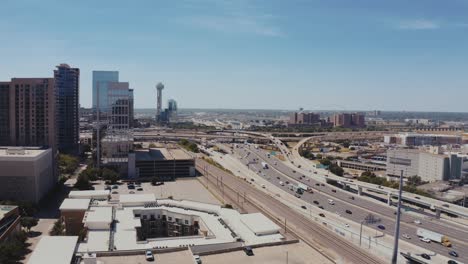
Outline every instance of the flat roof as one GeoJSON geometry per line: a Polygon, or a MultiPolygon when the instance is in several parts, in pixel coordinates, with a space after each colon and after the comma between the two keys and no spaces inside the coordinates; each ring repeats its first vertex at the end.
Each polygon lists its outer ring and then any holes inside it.
{"type": "Polygon", "coordinates": [[[136,160],[149,160],[147,161],[156,160],[183,160],[192,159],[192,157],[190,156],[184,151],[180,149],[162,148],[152,148],[148,149],[140,150],[135,150],[136,160]]]}
{"type": "Polygon", "coordinates": [[[110,194],[110,190],[85,190],[83,191],[71,191],[68,196],[70,198],[107,198],[110,194]]]}
{"type": "Polygon", "coordinates": [[[250,214],[244,214],[240,215],[241,220],[250,230],[256,234],[271,234],[279,232],[281,228],[261,213],[254,213],[250,214]]]}
{"type": "Polygon", "coordinates": [[[0,205],[0,220],[3,219],[4,216],[18,207],[19,206],[7,205],[0,205]]]}
{"type": "Polygon", "coordinates": [[[119,199],[120,203],[124,205],[129,204],[142,204],[149,202],[156,202],[156,198],[154,194],[121,194],[119,199]]]}
{"type": "Polygon", "coordinates": [[[14,159],[31,158],[36,158],[46,154],[46,153],[51,152],[50,148],[46,149],[30,147],[25,148],[17,147],[0,147],[0,158],[2,158],[2,160],[14,159]]]}
{"type": "Polygon", "coordinates": [[[66,198],[62,203],[59,209],[62,210],[87,210],[89,206],[91,199],[76,199],[66,198]]]}
{"type": "Polygon", "coordinates": [[[107,223],[111,223],[112,221],[112,207],[108,206],[109,207],[104,207],[100,206],[102,207],[92,207],[87,211],[83,220],[83,222],[94,222],[107,223]]]}
{"type": "Polygon", "coordinates": [[[60,264],[71,263],[74,254],[78,239],[78,236],[43,236],[34,250],[27,264],[60,264]]]}

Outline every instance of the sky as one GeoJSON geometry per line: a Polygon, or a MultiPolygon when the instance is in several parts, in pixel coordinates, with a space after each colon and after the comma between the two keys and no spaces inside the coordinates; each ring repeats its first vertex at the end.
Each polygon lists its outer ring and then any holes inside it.
{"type": "Polygon", "coordinates": [[[120,72],[120,81],[127,81],[135,91],[135,108],[156,108],[156,83],[164,82],[163,101],[173,97],[181,108],[279,109],[340,110],[443,111],[468,112],[468,0],[234,0],[230,1],[220,0],[85,0],[75,1],[53,0],[2,0],[0,22],[0,81],[6,81],[14,77],[51,77],[56,64],[65,63],[81,69],[80,88],[80,105],[90,107],[92,100],[92,70],[116,70],[120,72]]]}

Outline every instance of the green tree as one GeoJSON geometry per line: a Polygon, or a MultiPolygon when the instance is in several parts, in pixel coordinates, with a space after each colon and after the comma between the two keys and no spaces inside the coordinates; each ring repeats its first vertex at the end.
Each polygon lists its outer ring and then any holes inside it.
{"type": "Polygon", "coordinates": [[[420,177],[416,175],[412,176],[409,176],[407,179],[407,183],[408,185],[412,185],[416,186],[421,185],[422,181],[420,177]]]}
{"type": "Polygon", "coordinates": [[[113,170],[106,168],[105,167],[102,171],[102,178],[106,181],[108,181],[112,183],[113,184],[115,184],[120,178],[119,174],[113,170]]]}
{"type": "Polygon", "coordinates": [[[5,264],[15,264],[19,262],[27,252],[27,247],[26,242],[27,236],[25,232],[22,231],[12,234],[11,238],[1,243],[0,244],[0,263],[5,264]]]}
{"type": "Polygon", "coordinates": [[[150,143],[149,146],[149,148],[156,148],[157,147],[156,144],[152,143],[150,143]]]}
{"type": "Polygon", "coordinates": [[[65,234],[65,227],[61,219],[59,219],[54,223],[53,227],[49,233],[52,236],[61,236],[65,234]]]}
{"type": "Polygon", "coordinates": [[[76,188],[80,190],[89,190],[93,187],[92,186],[89,179],[88,175],[86,174],[81,173],[78,177],[76,182],[74,186],[76,188]]]}
{"type": "Polygon", "coordinates": [[[58,159],[59,170],[61,174],[65,173],[66,174],[70,174],[74,172],[78,167],[79,166],[79,162],[78,158],[75,157],[70,155],[63,154],[59,154],[58,159]]]}
{"type": "Polygon", "coordinates": [[[25,228],[28,233],[30,232],[31,228],[37,225],[38,223],[38,219],[33,217],[23,217],[20,219],[20,223],[23,228],[25,228]]]}

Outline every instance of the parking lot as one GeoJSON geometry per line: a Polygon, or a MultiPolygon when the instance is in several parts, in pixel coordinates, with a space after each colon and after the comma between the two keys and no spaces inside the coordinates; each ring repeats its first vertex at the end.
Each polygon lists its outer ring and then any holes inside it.
{"type": "Polygon", "coordinates": [[[244,263],[267,264],[282,264],[286,263],[291,264],[301,264],[312,263],[316,264],[329,263],[333,263],[303,243],[301,242],[294,244],[253,249],[254,253],[254,256],[247,256],[243,251],[239,251],[213,255],[203,256],[202,258],[203,264],[217,264],[221,263],[226,264],[244,263]]]}
{"type": "Polygon", "coordinates": [[[187,250],[183,251],[175,252],[170,253],[158,254],[154,254],[155,260],[153,261],[146,261],[144,254],[139,255],[127,256],[98,257],[98,260],[105,264],[140,264],[147,263],[170,264],[194,264],[193,257],[191,253],[187,250]]]}
{"type": "MultiPolygon", "coordinates": [[[[141,183],[142,190],[138,192],[138,186],[134,189],[129,189],[125,183],[118,185],[116,189],[112,189],[112,199],[118,199],[120,194],[128,194],[133,193],[137,194],[150,193],[154,193],[157,199],[163,198],[167,198],[171,196],[175,199],[184,199],[213,204],[220,204],[220,201],[215,198],[196,178],[185,178],[183,179],[179,179],[173,182],[165,182],[163,185],[155,186],[148,182],[141,183]]],[[[93,187],[97,190],[101,190],[105,188],[105,183],[101,181],[93,187]]]]}

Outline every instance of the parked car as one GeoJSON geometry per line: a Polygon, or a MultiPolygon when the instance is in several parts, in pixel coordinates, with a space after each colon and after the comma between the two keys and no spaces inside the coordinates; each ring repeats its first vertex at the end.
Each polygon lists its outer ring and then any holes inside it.
{"type": "Polygon", "coordinates": [[[411,237],[407,234],[405,233],[401,236],[406,239],[411,239],[411,237]]]}
{"type": "Polygon", "coordinates": [[[314,184],[317,186],[320,186],[320,184],[318,183],[314,184]]]}
{"type": "Polygon", "coordinates": [[[415,199],[420,199],[420,197],[416,196],[415,195],[415,199]]]}
{"type": "Polygon", "coordinates": [[[345,212],[348,214],[352,214],[352,211],[351,211],[347,209],[345,212]]]}
{"type": "Polygon", "coordinates": [[[349,199],[354,200],[355,199],[354,196],[350,196],[349,199]]]}
{"type": "Polygon", "coordinates": [[[303,209],[307,209],[307,207],[303,205],[300,207],[303,209]]]}
{"type": "Polygon", "coordinates": [[[113,185],[112,188],[113,189],[118,189],[118,186],[117,185],[113,185]]]}
{"type": "Polygon", "coordinates": [[[347,228],[349,228],[349,224],[345,224],[343,225],[347,228]]]}
{"type": "Polygon", "coordinates": [[[145,257],[147,261],[154,261],[154,256],[152,252],[150,251],[152,250],[146,250],[145,253],[145,257]]]}
{"type": "Polygon", "coordinates": [[[194,255],[193,257],[196,264],[201,264],[202,262],[202,261],[199,255],[194,255]]]}
{"type": "Polygon", "coordinates": [[[313,203],[318,205],[320,203],[318,201],[314,200],[313,203]]]}
{"type": "Polygon", "coordinates": [[[320,206],[317,207],[321,209],[324,210],[324,207],[320,205],[320,206]]]}
{"type": "Polygon", "coordinates": [[[428,243],[432,242],[431,241],[430,239],[422,237],[422,238],[419,239],[422,241],[428,243]]]}
{"type": "Polygon", "coordinates": [[[135,192],[133,191],[128,192],[131,194],[135,194],[135,192]]]}
{"type": "Polygon", "coordinates": [[[112,192],[112,194],[119,194],[117,193],[119,192],[116,191],[112,192]]]}
{"type": "Polygon", "coordinates": [[[446,263],[449,264],[459,264],[457,262],[453,260],[450,260],[446,263]]]}
{"type": "Polygon", "coordinates": [[[449,204],[444,204],[441,206],[449,208],[450,207],[449,204]]]}
{"type": "Polygon", "coordinates": [[[425,259],[430,260],[431,258],[428,254],[424,253],[420,255],[422,256],[421,257],[425,259]]]}
{"type": "Polygon", "coordinates": [[[421,223],[421,221],[419,220],[414,220],[414,223],[420,225],[421,223]]]}
{"type": "Polygon", "coordinates": [[[322,213],[320,213],[319,216],[324,217],[326,216],[322,213]]]}
{"type": "Polygon", "coordinates": [[[332,189],[332,192],[336,193],[336,190],[334,189],[332,189]]]}
{"type": "Polygon", "coordinates": [[[383,225],[378,225],[377,227],[382,230],[385,230],[385,226],[383,225]]]}
{"type": "Polygon", "coordinates": [[[143,191],[143,187],[142,189],[141,187],[136,190],[138,191],[143,191]]]}
{"type": "Polygon", "coordinates": [[[450,255],[454,257],[458,257],[459,256],[457,252],[453,251],[450,251],[449,254],[450,255]]]}
{"type": "Polygon", "coordinates": [[[249,246],[247,246],[243,248],[244,251],[247,256],[253,256],[254,254],[252,248],[249,246]]]}
{"type": "Polygon", "coordinates": [[[133,185],[128,185],[128,187],[127,185],[128,189],[135,189],[135,186],[133,185]]]}

